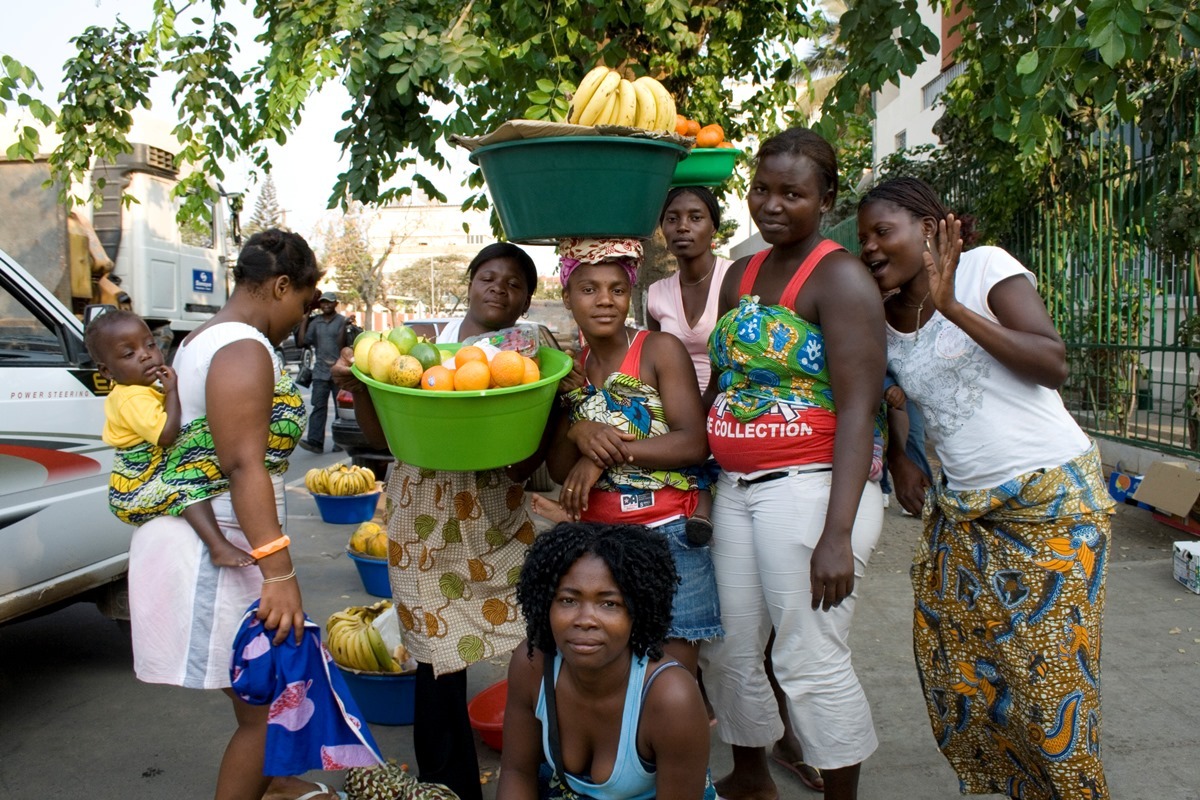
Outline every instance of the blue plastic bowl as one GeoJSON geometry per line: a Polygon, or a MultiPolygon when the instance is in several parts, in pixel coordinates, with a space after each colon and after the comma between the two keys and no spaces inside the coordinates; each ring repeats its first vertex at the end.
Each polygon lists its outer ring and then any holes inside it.
{"type": "Polygon", "coordinates": [[[365,673],[337,665],[366,722],[385,725],[412,725],[414,717],[415,695],[415,672],[401,674],[365,673]]]}
{"type": "Polygon", "coordinates": [[[354,561],[365,589],[367,593],[377,597],[392,598],[387,561],[388,560],[364,555],[347,550],[347,554],[354,561]]]}
{"type": "Polygon", "coordinates": [[[374,515],[381,492],[377,491],[366,494],[343,496],[327,495],[312,493],[323,521],[330,524],[356,524],[370,520],[374,515]]]}

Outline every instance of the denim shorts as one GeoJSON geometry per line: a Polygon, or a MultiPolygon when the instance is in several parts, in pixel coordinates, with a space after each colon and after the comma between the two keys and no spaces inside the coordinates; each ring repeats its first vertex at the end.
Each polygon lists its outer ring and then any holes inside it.
{"type": "Polygon", "coordinates": [[[668,638],[683,639],[690,642],[705,640],[723,636],[715,573],[708,546],[697,547],[689,545],[685,531],[686,519],[682,517],[651,529],[666,537],[681,581],[675,592],[672,607],[672,621],[668,633],[668,638]]]}

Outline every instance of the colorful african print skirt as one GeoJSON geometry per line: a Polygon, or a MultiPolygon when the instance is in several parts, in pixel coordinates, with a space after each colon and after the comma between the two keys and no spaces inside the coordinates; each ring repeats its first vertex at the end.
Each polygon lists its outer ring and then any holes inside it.
{"type": "Polygon", "coordinates": [[[387,481],[387,518],[389,579],[406,646],[418,662],[432,664],[436,675],[459,671],[482,659],[509,655],[525,636],[524,621],[515,602],[516,583],[535,532],[524,487],[510,480],[503,469],[475,472],[434,471],[396,462],[387,481]]]}
{"type": "Polygon", "coordinates": [[[1100,757],[1100,641],[1113,502],[1105,487],[1096,445],[1086,453],[1060,467],[1025,474],[991,490],[953,491],[942,485],[931,491],[934,501],[926,504],[925,539],[911,571],[915,597],[914,653],[936,742],[959,776],[963,793],[1000,793],[1025,800],[1099,800],[1109,797],[1100,757]]]}

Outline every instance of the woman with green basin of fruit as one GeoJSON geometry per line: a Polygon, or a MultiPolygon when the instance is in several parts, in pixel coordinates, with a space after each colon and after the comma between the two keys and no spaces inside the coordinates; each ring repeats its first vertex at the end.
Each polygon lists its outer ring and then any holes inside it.
{"type": "MultiPolygon", "coordinates": [[[[475,472],[432,471],[397,461],[388,480],[389,577],[407,648],[418,662],[414,719],[414,746],[420,781],[445,784],[464,800],[479,800],[481,793],[474,735],[467,713],[467,666],[488,657],[508,656],[525,634],[516,606],[514,583],[535,532],[523,483],[543,460],[541,452],[507,468],[475,472]]],[[[537,282],[536,267],[527,253],[511,243],[495,243],[483,248],[468,265],[468,313],[442,329],[437,342],[452,343],[513,328],[528,308],[537,282]]],[[[353,393],[357,420],[368,442],[381,449],[387,443],[369,392],[352,374],[353,352],[347,347],[333,369],[334,381],[353,393]]]]}
{"type": "Polygon", "coordinates": [[[559,502],[572,520],[648,525],[666,539],[682,581],[675,594],[672,622],[665,650],[695,675],[700,642],[723,635],[712,564],[707,547],[690,544],[684,529],[704,485],[702,466],[708,455],[703,408],[692,362],[681,341],[668,333],[630,330],[626,325],[632,285],[642,260],[641,243],[635,239],[563,239],[559,245],[563,303],[571,312],[587,343],[581,357],[584,383],[562,395],[569,414],[561,419],[546,461],[552,477],[563,484],[559,502]]]}

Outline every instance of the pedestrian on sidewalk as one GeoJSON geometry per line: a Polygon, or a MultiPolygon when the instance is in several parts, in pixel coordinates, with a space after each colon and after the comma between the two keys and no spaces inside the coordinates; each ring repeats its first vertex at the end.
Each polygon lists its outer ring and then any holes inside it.
{"type": "Polygon", "coordinates": [[[725,639],[704,644],[700,661],[722,741],[733,746],[733,771],[715,784],[721,797],[737,800],[778,797],[765,752],[785,733],[763,663],[763,653],[773,626],[772,664],[807,762],[821,771],[826,796],[838,800],[856,797],[861,763],[878,747],[869,704],[852,664],[849,638],[860,580],[881,533],[884,513],[878,479],[882,471],[882,394],[885,366],[882,299],[858,259],[820,235],[821,217],[835,204],[838,182],[836,156],[830,144],[810,130],[793,127],[761,145],[747,199],[751,215],[770,247],[730,267],[720,293],[719,318],[709,343],[717,395],[708,416],[708,441],[721,470],[715,497],[712,547],[725,639]]]}
{"type": "MultiPolygon", "coordinates": [[[[314,356],[312,368],[311,407],[307,435],[299,444],[304,449],[314,453],[323,453],[329,400],[336,397],[337,389],[331,379],[331,367],[337,360],[342,349],[347,346],[347,319],[336,311],[338,300],[334,292],[323,292],[318,303],[318,314],[304,319],[301,323],[298,336],[305,346],[313,349],[314,356]]],[[[341,451],[340,447],[334,445],[334,452],[341,451]]]]}
{"type": "Polygon", "coordinates": [[[911,571],[915,598],[914,651],[936,742],[959,776],[963,793],[998,793],[1025,800],[1074,799],[1100,800],[1109,797],[1100,756],[1100,670],[1101,630],[1113,503],[1104,483],[1098,449],[1067,412],[1057,391],[1067,376],[1066,349],[1037,293],[1034,275],[997,246],[962,250],[973,241],[973,220],[950,213],[929,186],[914,178],[899,178],[874,186],[858,204],[860,255],[884,293],[895,292],[885,304],[889,367],[922,412],[942,471],[931,484],[905,454],[903,437],[892,437],[888,448],[899,502],[915,515],[924,507],[924,543],[911,571]]]}

